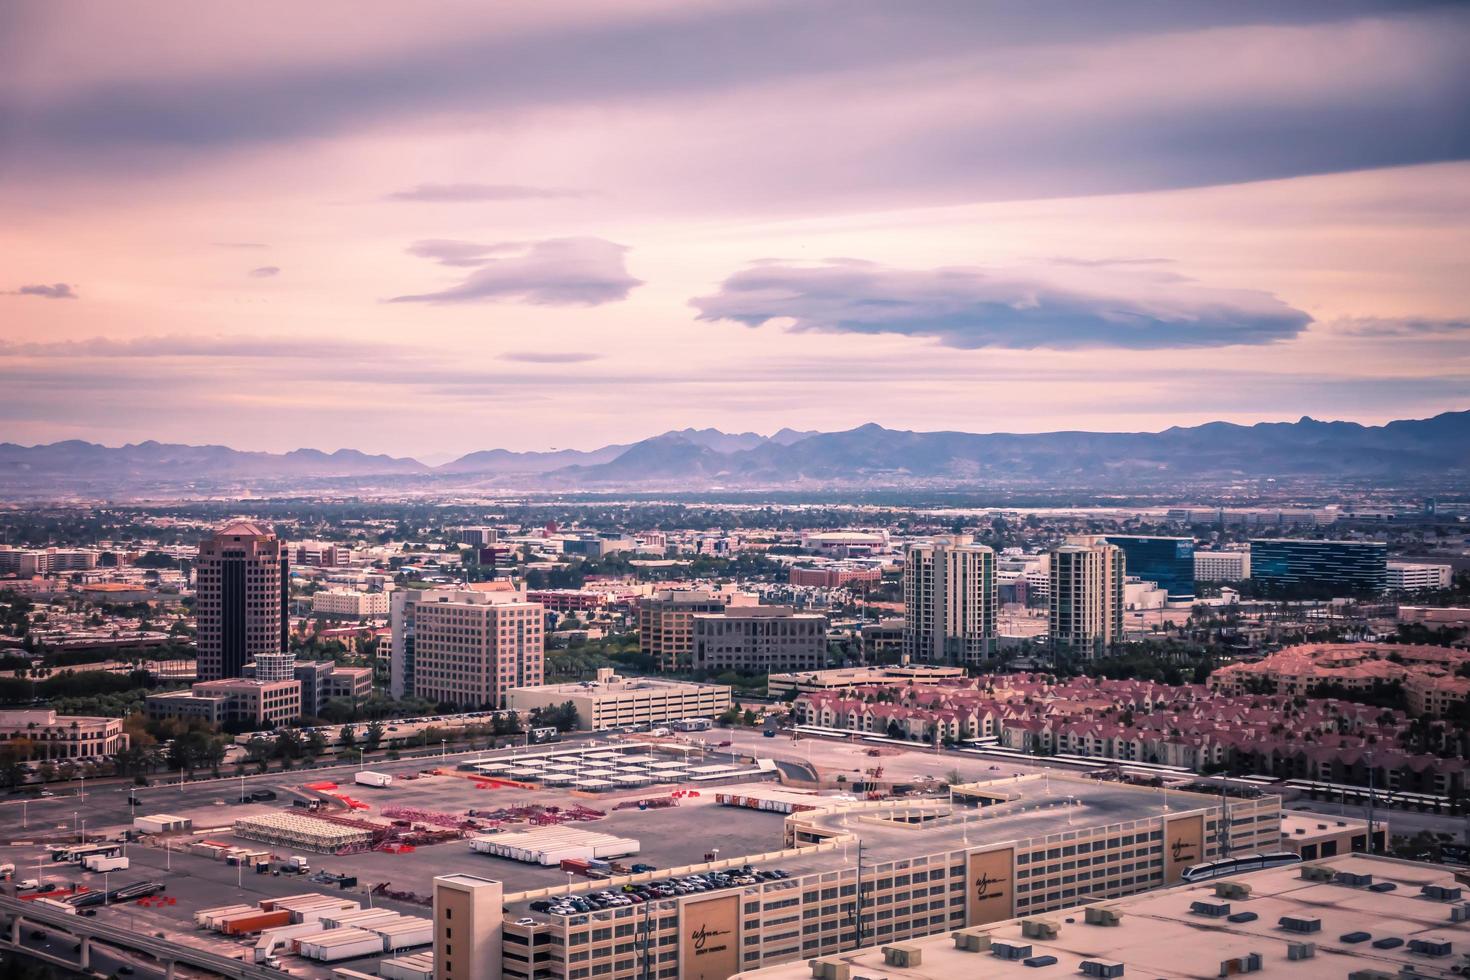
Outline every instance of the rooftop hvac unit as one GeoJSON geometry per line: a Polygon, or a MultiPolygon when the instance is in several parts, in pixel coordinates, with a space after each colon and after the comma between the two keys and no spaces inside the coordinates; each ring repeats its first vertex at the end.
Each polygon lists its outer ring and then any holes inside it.
{"type": "Polygon", "coordinates": [[[1373,875],[1343,871],[1338,871],[1334,876],[1334,883],[1352,887],[1361,887],[1365,888],[1373,884],[1373,875]]]}
{"type": "Polygon", "coordinates": [[[1376,882],[1368,887],[1368,890],[1377,893],[1384,893],[1394,891],[1398,887],[1396,883],[1384,881],[1385,882],[1376,882]]]}
{"type": "Polygon", "coordinates": [[[991,946],[992,942],[990,934],[976,929],[961,929],[952,934],[955,947],[960,950],[977,953],[988,950],[991,946]]]}
{"type": "Polygon", "coordinates": [[[850,965],[835,958],[816,958],[810,961],[811,975],[814,980],[850,980],[851,970],[850,965]]]}
{"type": "Polygon", "coordinates": [[[1057,956],[1047,954],[1028,958],[1023,961],[1024,965],[1031,967],[1042,967],[1054,965],[1058,962],[1057,956]]]}
{"type": "Polygon", "coordinates": [[[1444,902],[1459,901],[1462,895],[1462,887],[1428,884],[1421,887],[1421,895],[1432,900],[1444,902]]]}
{"type": "Polygon", "coordinates": [[[1470,921],[1470,904],[1461,904],[1453,906],[1450,911],[1450,922],[1457,923],[1470,921]]]}
{"type": "Polygon", "coordinates": [[[1251,886],[1240,882],[1232,881],[1221,881],[1214,884],[1216,898],[1239,900],[1247,900],[1251,894],[1251,886]]]}
{"type": "Polygon", "coordinates": [[[1190,913],[1210,917],[1222,918],[1231,915],[1231,905],[1227,902],[1215,902],[1198,900],[1191,903],[1190,913]]]}
{"type": "Polygon", "coordinates": [[[1396,974],[1384,971],[1372,969],[1365,969],[1348,973],[1348,980],[1398,980],[1396,974]]]}
{"type": "Polygon", "coordinates": [[[916,967],[922,964],[922,948],[916,944],[903,943],[905,944],[894,944],[883,947],[883,952],[885,965],[900,968],[909,968],[916,967]]]}
{"type": "Polygon", "coordinates": [[[1115,978],[1124,976],[1124,964],[1119,962],[1094,959],[1090,959],[1080,962],[1080,969],[1083,974],[1090,977],[1105,978],[1115,978]]]}
{"type": "Polygon", "coordinates": [[[1059,934],[1059,926],[1055,920],[1036,918],[1028,918],[1021,921],[1022,937],[1035,940],[1055,940],[1059,934]]]}
{"type": "Polygon", "coordinates": [[[1316,946],[1314,943],[1297,943],[1293,942],[1287,944],[1288,960],[1294,961],[1315,958],[1316,946]]]}
{"type": "Polygon", "coordinates": [[[1303,880],[1322,883],[1333,881],[1335,872],[1331,868],[1319,865],[1309,864],[1303,864],[1300,870],[1299,877],[1303,880]]]}
{"type": "Polygon", "coordinates": [[[1289,916],[1282,916],[1278,922],[1279,927],[1285,930],[1298,933],[1313,933],[1321,930],[1321,919],[1313,917],[1289,916]]]}
{"type": "Polygon", "coordinates": [[[1033,945],[992,939],[990,949],[992,955],[999,959],[1010,960],[1019,960],[1029,958],[1033,953],[1033,945]]]}
{"type": "Polygon", "coordinates": [[[1227,917],[1227,921],[1234,923],[1243,923],[1255,921],[1259,918],[1258,913],[1251,911],[1242,911],[1244,912],[1234,913],[1227,917]]]}
{"type": "Polygon", "coordinates": [[[1453,945],[1451,941],[1436,937],[1431,938],[1410,939],[1408,945],[1409,951],[1421,955],[1433,957],[1441,957],[1448,956],[1452,953],[1453,945]]]}
{"type": "Polygon", "coordinates": [[[1119,926],[1123,915],[1115,909],[1103,906],[1087,906],[1085,910],[1084,920],[1086,924],[1102,926],[1119,926]]]}
{"type": "Polygon", "coordinates": [[[1260,953],[1253,952],[1242,956],[1235,957],[1221,961],[1219,976],[1226,977],[1259,971],[1262,967],[1262,958],[1260,953]]]}

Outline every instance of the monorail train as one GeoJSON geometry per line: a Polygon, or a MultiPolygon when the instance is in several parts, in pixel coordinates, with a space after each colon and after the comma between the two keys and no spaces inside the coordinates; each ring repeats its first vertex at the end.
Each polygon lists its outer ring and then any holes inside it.
{"type": "Polygon", "coordinates": [[[1220,859],[1189,866],[1182,874],[1182,880],[1186,882],[1196,882],[1268,868],[1282,867],[1302,863],[1302,856],[1289,852],[1272,852],[1220,859]]]}

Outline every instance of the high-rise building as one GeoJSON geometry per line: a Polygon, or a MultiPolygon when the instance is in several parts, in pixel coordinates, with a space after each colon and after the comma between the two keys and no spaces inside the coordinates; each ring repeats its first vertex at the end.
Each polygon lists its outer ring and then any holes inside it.
{"type": "Polygon", "coordinates": [[[1126,560],[1123,550],[1100,537],[1073,537],[1051,551],[1049,637],[1053,650],[1085,657],[1095,657],[1123,638],[1124,589],[1126,560]]]}
{"type": "Polygon", "coordinates": [[[1282,587],[1315,587],[1341,594],[1382,593],[1387,586],[1387,547],[1384,542],[1301,539],[1258,539],[1251,539],[1251,558],[1252,578],[1262,585],[1282,587]]]}
{"type": "Polygon", "coordinates": [[[1167,595],[1168,601],[1185,603],[1194,601],[1195,568],[1194,563],[1195,546],[1193,537],[1177,537],[1130,535],[1108,535],[1104,540],[1123,549],[1128,574],[1141,580],[1155,582],[1167,595]]]}
{"type": "MultiPolygon", "coordinates": [[[[266,661],[266,670],[276,676],[281,655],[289,649],[289,560],[286,546],[273,533],[252,522],[234,522],[200,543],[197,564],[197,619],[198,675],[201,681],[241,677],[246,663],[266,661]]],[[[287,666],[282,679],[293,676],[287,666]]]]}
{"type": "Polygon", "coordinates": [[[907,548],[903,577],[905,614],[903,653],[912,660],[935,663],[968,664],[985,660],[994,648],[997,595],[995,556],[991,548],[974,544],[969,536],[960,536],[907,548]]]}
{"type": "Polygon", "coordinates": [[[538,603],[527,602],[514,593],[467,590],[439,590],[414,593],[404,601],[402,623],[411,623],[411,633],[403,637],[395,631],[393,648],[395,660],[403,648],[411,658],[411,685],[399,674],[393,680],[414,696],[466,706],[503,708],[508,688],[541,685],[544,672],[544,608],[538,603]]]}

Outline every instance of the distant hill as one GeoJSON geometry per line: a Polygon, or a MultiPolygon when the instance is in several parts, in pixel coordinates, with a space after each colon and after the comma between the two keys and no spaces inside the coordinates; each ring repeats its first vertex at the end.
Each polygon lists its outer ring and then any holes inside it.
{"type": "Polygon", "coordinates": [[[182,488],[389,485],[509,487],[524,489],[610,489],[624,487],[679,490],[783,488],[956,487],[998,484],[1096,486],[1220,483],[1236,479],[1312,477],[1384,483],[1470,475],[1470,412],[1456,412],[1374,426],[1311,419],[1245,426],[1220,422],[1148,433],[1061,432],[1026,434],[903,431],[870,424],[839,432],[808,432],[783,429],[772,436],[693,428],[587,451],[514,452],[497,448],[475,452],[434,468],[414,460],[342,450],[330,454],[308,448],[280,454],[148,442],[112,448],[76,440],[32,447],[0,443],[0,490],[58,495],[119,493],[182,488]]]}
{"type": "Polygon", "coordinates": [[[58,493],[87,488],[179,487],[202,483],[336,479],[375,476],[404,476],[430,473],[430,468],[415,460],[368,454],[350,448],[328,453],[313,449],[300,449],[282,454],[240,451],[223,446],[193,446],[150,441],[113,448],[77,440],[25,448],[11,443],[0,444],[0,487],[42,488],[54,487],[58,493]]]}

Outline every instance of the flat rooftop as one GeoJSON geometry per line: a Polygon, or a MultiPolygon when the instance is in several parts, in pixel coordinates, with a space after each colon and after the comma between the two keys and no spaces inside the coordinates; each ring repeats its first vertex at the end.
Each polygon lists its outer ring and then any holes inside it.
{"type": "MultiPolygon", "coordinates": [[[[1283,839],[1311,842],[1317,839],[1336,836],[1348,832],[1367,833],[1367,819],[1304,811],[1284,810],[1282,811],[1281,830],[1283,839]]],[[[1387,824],[1387,820],[1374,820],[1378,830],[1382,830],[1387,824]]]]}
{"type": "MultiPolygon", "coordinates": [[[[1056,956],[1052,974],[1075,976],[1083,959],[1122,963],[1125,977],[1174,978],[1220,977],[1224,961],[1259,953],[1262,975],[1307,978],[1346,977],[1354,971],[1373,969],[1392,975],[1450,978],[1470,946],[1464,925],[1450,923],[1450,908],[1461,903],[1437,901],[1420,895],[1424,885],[1455,885],[1451,873],[1444,867],[1355,854],[1314,862],[1337,871],[1371,875],[1374,883],[1393,883],[1397,888],[1384,892],[1301,879],[1301,867],[1286,867],[1244,874],[1225,880],[1251,887],[1248,899],[1217,899],[1213,884],[1181,885],[1101,904],[1121,914],[1118,926],[1086,925],[1081,907],[1041,915],[1059,928],[1055,939],[1024,938],[1019,918],[974,928],[996,940],[1032,946],[1031,956],[1056,956]],[[1232,913],[1255,912],[1252,921],[1238,922],[1191,913],[1191,902],[1228,902],[1232,913]],[[1410,951],[1410,940],[1448,940],[1453,947],[1448,955],[1432,956],[1410,951]],[[1281,928],[1279,921],[1286,916],[1321,919],[1320,932],[1298,933],[1281,928]],[[1315,943],[1313,958],[1289,960],[1289,943],[1315,943]],[[1402,944],[1390,949],[1375,948],[1374,940],[1399,939],[1402,944]],[[1365,932],[1370,938],[1350,943],[1341,938],[1365,932]]],[[[951,932],[902,943],[922,951],[921,965],[904,968],[886,965],[880,945],[822,959],[850,964],[852,975],[919,980],[973,976],[1022,978],[1038,975],[1019,961],[955,948],[951,932]]],[[[804,980],[813,974],[805,960],[737,975],[760,980],[804,980]]]]}
{"type": "Polygon", "coordinates": [[[985,807],[954,807],[947,816],[917,824],[884,817],[909,807],[916,810],[949,805],[943,800],[898,801],[880,810],[826,812],[806,821],[832,833],[850,832],[862,838],[865,862],[877,863],[995,843],[1023,840],[1218,806],[1217,797],[1176,791],[1165,791],[1118,783],[1055,776],[1030,775],[977,784],[983,789],[1010,796],[1009,801],[985,807]]]}
{"type": "Polygon", "coordinates": [[[639,677],[600,682],[569,682],[528,687],[512,688],[511,692],[520,691],[539,693],[543,692],[582,695],[612,694],[644,690],[697,691],[726,688],[726,685],[704,684],[688,681],[673,681],[639,677]]]}

